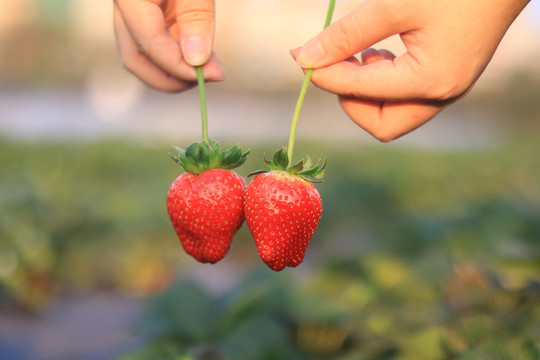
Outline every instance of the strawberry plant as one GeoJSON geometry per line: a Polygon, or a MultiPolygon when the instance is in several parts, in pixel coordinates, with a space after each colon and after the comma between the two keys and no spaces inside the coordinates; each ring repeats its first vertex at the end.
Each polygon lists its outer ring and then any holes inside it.
{"type": "MultiPolygon", "coordinates": [[[[325,174],[326,159],[311,167],[311,159],[307,157],[294,165],[292,161],[296,130],[301,109],[313,69],[307,69],[293,116],[288,147],[284,147],[275,153],[271,162],[265,158],[266,165],[271,169],[254,172],[248,176],[256,175],[250,183],[246,192],[244,205],[246,222],[255,240],[259,255],[268,267],[275,271],[279,271],[288,266],[295,267],[302,263],[307,248],[320,221],[322,212],[321,198],[313,183],[322,181],[325,174]]],[[[324,27],[327,27],[330,23],[336,0],[330,0],[324,27]]]]}
{"type": "Polygon", "coordinates": [[[198,66],[197,73],[201,104],[203,142],[190,144],[186,149],[176,148],[178,155],[170,155],[186,172],[177,177],[172,184],[167,195],[167,209],[174,228],[184,250],[198,261],[204,263],[215,263],[223,258],[229,250],[233,237],[244,221],[243,205],[246,182],[241,176],[231,170],[243,164],[250,151],[245,152],[238,146],[234,146],[225,151],[220,147],[218,143],[210,140],[208,134],[205,93],[202,69],[198,66]]]}

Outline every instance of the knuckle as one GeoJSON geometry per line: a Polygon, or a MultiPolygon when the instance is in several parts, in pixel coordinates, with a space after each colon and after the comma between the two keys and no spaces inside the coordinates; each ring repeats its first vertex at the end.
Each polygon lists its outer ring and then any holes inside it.
{"type": "Polygon", "coordinates": [[[356,123],[366,131],[373,137],[377,140],[383,143],[387,143],[392,141],[398,138],[402,134],[394,127],[392,127],[381,119],[377,119],[376,121],[366,122],[356,118],[350,114],[349,115],[353,120],[356,123]]]}
{"type": "Polygon", "coordinates": [[[353,45],[353,41],[351,32],[347,28],[346,24],[342,21],[337,21],[330,31],[326,33],[328,36],[321,38],[321,46],[328,52],[346,53],[350,52],[353,45]]]}
{"type": "Polygon", "coordinates": [[[433,74],[424,78],[424,90],[421,97],[425,100],[444,101],[449,101],[461,97],[466,92],[469,87],[469,84],[473,82],[469,76],[450,71],[445,74],[433,74]]]}
{"type": "Polygon", "coordinates": [[[190,23],[209,23],[213,21],[213,17],[214,17],[213,13],[211,13],[204,11],[190,11],[192,12],[187,12],[179,13],[177,17],[177,21],[181,24],[190,23]]]}
{"type": "Polygon", "coordinates": [[[160,34],[149,37],[143,41],[137,41],[136,45],[137,45],[138,52],[152,58],[158,53],[160,52],[160,49],[166,48],[169,40],[167,37],[161,34],[160,34]]]}
{"type": "Polygon", "coordinates": [[[428,89],[425,95],[425,100],[442,101],[446,101],[454,99],[459,97],[465,90],[462,85],[455,81],[441,81],[431,85],[428,89]]]}
{"type": "Polygon", "coordinates": [[[383,143],[387,143],[392,141],[399,137],[397,133],[391,129],[387,127],[383,126],[379,126],[370,130],[370,133],[374,138],[383,143]]]}
{"type": "Polygon", "coordinates": [[[395,64],[408,74],[407,80],[411,83],[411,88],[414,88],[414,97],[419,100],[428,101],[449,101],[461,97],[469,88],[474,81],[474,74],[465,67],[458,64],[453,64],[448,62],[436,61],[427,62],[415,60],[411,61],[405,61],[410,59],[403,57],[404,60],[399,59],[393,60],[395,64]]]}
{"type": "Polygon", "coordinates": [[[396,137],[391,135],[385,134],[377,134],[373,136],[379,141],[383,143],[388,143],[396,139],[396,137]]]}
{"type": "Polygon", "coordinates": [[[211,2],[191,1],[184,1],[181,5],[177,7],[177,12],[176,16],[179,23],[206,23],[213,22],[215,16],[215,12],[214,8],[211,4],[211,2]]]}

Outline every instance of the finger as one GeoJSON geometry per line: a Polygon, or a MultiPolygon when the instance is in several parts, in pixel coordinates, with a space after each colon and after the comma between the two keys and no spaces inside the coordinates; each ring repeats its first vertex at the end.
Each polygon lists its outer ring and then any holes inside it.
{"type": "Polygon", "coordinates": [[[388,142],[408,133],[422,125],[431,119],[446,107],[449,103],[395,102],[382,102],[370,101],[347,97],[340,97],[339,100],[343,109],[354,122],[377,139],[383,142],[388,142]]]}
{"type": "Polygon", "coordinates": [[[394,60],[396,57],[397,56],[390,51],[386,49],[380,49],[378,50],[381,56],[386,60],[394,60]]]}
{"type": "Polygon", "coordinates": [[[370,62],[363,66],[346,61],[342,61],[338,63],[314,70],[311,79],[314,84],[322,89],[339,95],[380,100],[422,100],[443,99],[446,93],[435,91],[436,86],[441,86],[439,79],[429,76],[429,71],[422,72],[421,67],[412,56],[406,53],[392,60],[388,57],[382,56],[381,61],[370,62]]]}
{"type": "MultiPolygon", "coordinates": [[[[408,87],[405,83],[400,89],[388,84],[392,82],[379,84],[371,82],[367,80],[359,84],[359,77],[356,72],[366,68],[372,69],[376,65],[380,66],[384,59],[385,66],[397,60],[393,53],[384,49],[378,50],[370,48],[362,52],[361,57],[362,63],[354,57],[350,57],[342,62],[318,69],[314,70],[311,77],[313,84],[326,91],[345,97],[352,97],[366,99],[372,101],[396,100],[395,101],[413,98],[423,98],[421,89],[417,89],[413,87],[408,87]]],[[[296,60],[302,48],[297,48],[290,51],[292,57],[296,60]]],[[[377,74],[372,74],[371,78],[374,82],[377,74]]],[[[410,81],[418,82],[417,78],[410,81]]]]}
{"type": "Polygon", "coordinates": [[[114,26],[117,43],[123,63],[127,69],[149,86],[156,89],[169,92],[178,92],[194,86],[194,82],[184,81],[171,76],[157,66],[143,54],[139,50],[132,38],[125,24],[118,8],[114,4],[114,26]]]}
{"type": "Polygon", "coordinates": [[[122,1],[118,0],[117,4],[127,28],[138,48],[140,52],[144,54],[152,61],[167,73],[179,78],[185,77],[185,74],[180,73],[180,67],[182,56],[178,42],[166,31],[166,25],[162,10],[158,5],[148,1],[140,0],[126,0],[122,1]]]}
{"type": "Polygon", "coordinates": [[[401,20],[411,11],[403,2],[390,2],[375,0],[366,0],[349,14],[333,23],[302,47],[297,59],[300,66],[306,68],[317,68],[339,62],[355,54],[392,35],[408,31],[407,23],[401,20]]]}
{"type": "MultiPolygon", "coordinates": [[[[362,61],[366,67],[359,62],[350,61],[352,56],[340,62],[324,67],[315,69],[311,78],[312,83],[322,89],[338,95],[363,98],[373,100],[405,100],[420,99],[425,100],[429,99],[429,85],[427,88],[423,77],[417,75],[418,63],[407,53],[396,58],[394,54],[385,49],[377,50],[370,48],[362,52],[362,61]]],[[[297,48],[289,51],[297,62],[303,48],[297,48]]]]}
{"type": "MultiPolygon", "coordinates": [[[[350,62],[358,66],[362,65],[368,65],[375,62],[382,60],[392,60],[397,57],[391,52],[385,49],[380,49],[368,48],[361,53],[361,62],[357,60],[354,56],[349,57],[346,61],[350,62]]],[[[290,52],[295,61],[301,49],[301,48],[297,48],[290,51],[290,52]]]]}
{"type": "MultiPolygon", "coordinates": [[[[415,129],[431,119],[447,105],[447,103],[438,102],[414,102],[394,101],[396,102],[366,100],[340,96],[339,100],[342,107],[352,120],[369,133],[380,141],[386,142],[397,138],[415,129]]],[[[378,50],[370,48],[362,52],[361,57],[363,65],[368,65],[385,60],[393,60],[396,56],[389,51],[384,49],[378,50]]],[[[358,66],[359,62],[352,62],[358,66]]]]}
{"type": "Polygon", "coordinates": [[[361,56],[362,64],[367,65],[383,60],[393,60],[395,57],[395,55],[389,51],[384,49],[378,50],[373,48],[369,48],[361,53],[361,56]]]}
{"type": "MultiPolygon", "coordinates": [[[[424,123],[430,119],[443,108],[442,104],[437,104],[406,102],[393,102],[366,100],[355,98],[340,97],[339,99],[342,107],[351,118],[356,123],[376,138],[385,142],[395,139],[411,131],[424,123]]],[[[361,56],[361,60],[364,65],[369,65],[384,60],[393,60],[396,56],[389,51],[384,49],[380,50],[370,48],[362,52],[361,56]]],[[[358,65],[356,60],[351,62],[358,65]]]]}
{"type": "MultiPolygon", "coordinates": [[[[174,77],[191,81],[196,80],[196,73],[195,69],[184,61],[179,43],[173,36],[167,32],[164,16],[161,8],[157,5],[149,1],[139,0],[117,0],[117,4],[125,24],[139,51],[164,71],[174,77]]],[[[203,68],[206,79],[216,81],[222,80],[226,77],[222,68],[214,57],[213,61],[203,68]]]]}
{"type": "MultiPolygon", "coordinates": [[[[356,57],[352,56],[347,59],[344,60],[350,62],[353,64],[359,66],[363,65],[362,64],[356,57]]],[[[290,52],[291,56],[296,60],[301,48],[291,49],[290,52]]],[[[304,72],[308,71],[306,70],[308,69],[304,68],[304,72]]]]}
{"type": "Polygon", "coordinates": [[[177,0],[176,20],[178,25],[179,38],[183,54],[187,63],[193,66],[201,65],[207,62],[210,58],[212,49],[215,30],[215,5],[213,0],[177,0]]]}
{"type": "Polygon", "coordinates": [[[345,96],[359,97],[376,100],[427,100],[446,96],[445,88],[431,74],[432,68],[427,69],[426,66],[408,52],[396,58],[382,54],[385,61],[377,61],[363,67],[344,60],[368,48],[377,42],[395,34],[411,33],[418,28],[414,21],[417,17],[414,12],[415,8],[406,6],[408,2],[366,0],[348,15],[332,24],[303,47],[296,51],[296,61],[302,68],[316,68],[311,79],[314,84],[324,90],[345,96]]]}
{"type": "MultiPolygon", "coordinates": [[[[220,63],[218,57],[213,53],[211,53],[211,57],[206,63],[202,65],[203,73],[205,80],[213,82],[222,81],[226,79],[226,75],[224,70],[220,63]]],[[[195,68],[182,59],[178,65],[178,73],[180,78],[190,81],[196,81],[197,77],[195,68]]]]}

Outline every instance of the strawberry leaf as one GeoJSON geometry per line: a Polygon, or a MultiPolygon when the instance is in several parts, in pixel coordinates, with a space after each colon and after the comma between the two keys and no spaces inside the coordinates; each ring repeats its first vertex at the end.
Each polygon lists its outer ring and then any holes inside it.
{"type": "Polygon", "coordinates": [[[222,160],[223,164],[227,165],[235,163],[241,159],[242,153],[238,146],[235,145],[229,149],[223,154],[223,158],[222,160]]]}
{"type": "Polygon", "coordinates": [[[228,169],[233,169],[243,164],[251,151],[249,150],[244,153],[240,147],[236,145],[225,151],[220,146],[217,142],[212,141],[208,142],[204,141],[200,143],[194,143],[188,146],[185,150],[175,146],[172,147],[178,152],[176,156],[169,154],[173,160],[183,168],[187,172],[192,173],[197,175],[204,171],[217,168],[228,169]]]}
{"type": "Polygon", "coordinates": [[[267,171],[269,170],[258,170],[256,171],[255,171],[247,175],[247,177],[250,177],[265,173],[269,172],[267,171]]]}
{"type": "MultiPolygon", "coordinates": [[[[312,167],[312,159],[308,156],[290,167],[289,164],[287,148],[283,147],[274,154],[272,160],[268,160],[264,154],[264,160],[271,171],[283,171],[295,176],[298,176],[307,181],[316,183],[317,182],[321,182],[327,171],[323,169],[326,167],[326,158],[323,160],[319,160],[317,164],[312,167]]],[[[259,170],[249,174],[248,177],[268,172],[268,170],[259,170]]]]}
{"type": "Polygon", "coordinates": [[[308,156],[306,156],[305,165],[304,163],[304,168],[310,168],[312,164],[312,161],[310,157],[308,156]]]}
{"type": "Polygon", "coordinates": [[[304,166],[304,160],[302,159],[296,164],[286,169],[287,172],[292,173],[298,173],[303,170],[304,166]]]}
{"type": "Polygon", "coordinates": [[[201,142],[199,145],[199,159],[200,163],[206,168],[209,168],[210,160],[210,153],[211,151],[207,142],[201,142]]]}
{"type": "Polygon", "coordinates": [[[264,160],[268,167],[272,170],[279,170],[276,165],[275,165],[273,161],[268,160],[266,157],[266,155],[264,155],[264,160]]]}
{"type": "Polygon", "coordinates": [[[185,156],[192,159],[197,160],[199,159],[199,148],[198,143],[193,143],[187,147],[185,152],[185,156]]]}
{"type": "Polygon", "coordinates": [[[288,158],[287,149],[284,147],[274,154],[273,161],[274,167],[275,165],[278,169],[285,170],[288,168],[289,162],[288,158]]]}

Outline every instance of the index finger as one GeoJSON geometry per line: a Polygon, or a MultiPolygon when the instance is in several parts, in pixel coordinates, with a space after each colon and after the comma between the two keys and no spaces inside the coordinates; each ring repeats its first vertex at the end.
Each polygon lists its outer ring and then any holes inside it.
{"type": "Polygon", "coordinates": [[[116,3],[121,13],[125,24],[140,51],[166,72],[178,78],[186,78],[187,76],[193,79],[195,78],[195,70],[184,62],[179,43],[167,30],[163,10],[154,2],[143,0],[116,0],[116,3]]]}
{"type": "Polygon", "coordinates": [[[302,47],[298,53],[297,61],[302,68],[317,68],[333,64],[344,60],[393,35],[408,31],[409,22],[403,21],[411,10],[405,6],[404,2],[372,0],[366,0],[348,15],[334,22],[302,47]]]}
{"type": "Polygon", "coordinates": [[[126,68],[149,86],[161,90],[171,92],[181,91],[194,86],[194,82],[185,81],[169,75],[159,67],[154,64],[150,59],[140,52],[126,26],[116,4],[115,3],[113,12],[115,33],[118,48],[123,63],[126,68]]]}

